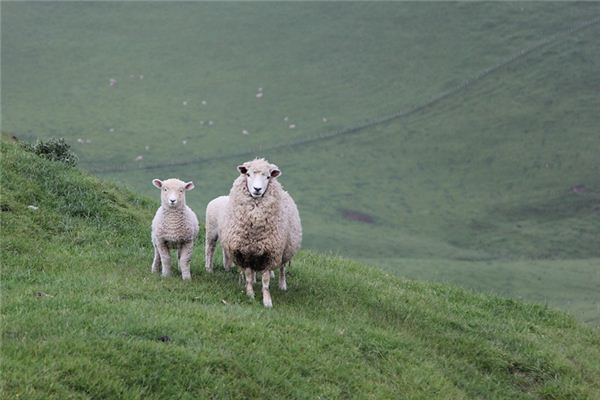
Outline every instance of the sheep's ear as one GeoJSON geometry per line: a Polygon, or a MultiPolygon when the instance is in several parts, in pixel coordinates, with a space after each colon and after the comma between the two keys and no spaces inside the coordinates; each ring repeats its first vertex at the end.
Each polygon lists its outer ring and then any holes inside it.
{"type": "Polygon", "coordinates": [[[189,182],[187,182],[184,187],[186,191],[187,190],[191,190],[195,188],[195,186],[193,182],[191,181],[189,182]]]}
{"type": "Polygon", "coordinates": [[[270,176],[274,178],[280,176],[281,176],[281,172],[279,168],[274,164],[271,164],[270,169],[270,176]]]}
{"type": "Polygon", "coordinates": [[[237,167],[238,171],[242,174],[246,174],[248,171],[247,167],[243,164],[242,165],[238,165],[237,167]]]}
{"type": "Polygon", "coordinates": [[[162,188],[163,182],[159,179],[153,179],[152,182],[154,186],[158,188],[162,188]]]}

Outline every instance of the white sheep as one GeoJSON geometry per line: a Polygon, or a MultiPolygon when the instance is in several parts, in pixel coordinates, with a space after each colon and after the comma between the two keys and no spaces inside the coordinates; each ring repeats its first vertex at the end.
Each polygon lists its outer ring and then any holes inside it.
{"type": "MultiPolygon", "coordinates": [[[[220,196],[209,202],[206,208],[205,231],[205,268],[207,272],[213,272],[213,261],[212,261],[217,241],[219,241],[222,234],[221,231],[224,225],[225,214],[229,199],[229,196],[220,196]]],[[[229,271],[232,265],[231,258],[223,249],[223,263],[225,271],[229,271]]]]}
{"type": "MultiPolygon", "coordinates": [[[[225,214],[228,206],[229,196],[219,196],[208,203],[206,208],[205,231],[205,268],[207,272],[213,272],[213,258],[217,243],[222,235],[221,231],[225,224],[225,214]]],[[[232,264],[231,256],[226,252],[222,245],[223,263],[225,271],[230,271],[232,264]]],[[[271,277],[275,277],[273,271],[271,271],[271,277]]],[[[283,285],[285,289],[286,286],[284,280],[283,285]]]]}
{"type": "Polygon", "coordinates": [[[178,179],[170,179],[163,181],[155,178],[151,183],[161,190],[161,205],[158,209],[152,222],[152,241],[154,248],[154,257],[151,269],[152,273],[157,273],[162,263],[162,276],[169,276],[171,272],[171,264],[170,249],[176,249],[183,280],[191,280],[190,265],[194,243],[198,235],[199,227],[197,216],[186,204],[185,197],[185,192],[194,188],[193,182],[184,182],[178,179]]]}
{"type": "MultiPolygon", "coordinates": [[[[229,268],[232,262],[241,268],[246,278],[246,295],[254,297],[253,283],[256,271],[262,271],[262,285],[263,303],[265,307],[273,307],[269,289],[272,269],[280,267],[279,286],[283,291],[287,289],[285,268],[300,247],[302,236],[300,217],[295,203],[291,197],[282,187],[276,178],[282,174],[279,168],[263,159],[256,159],[238,166],[239,176],[234,182],[227,200],[213,199],[214,209],[207,210],[207,219],[217,220],[219,239],[223,248],[225,259],[225,268],[229,268]],[[221,210],[217,214],[212,213],[217,209],[221,210]],[[213,215],[217,215],[216,219],[212,219],[213,215]]],[[[207,238],[214,237],[214,233],[208,231],[214,224],[207,224],[207,238]]],[[[207,260],[212,261],[212,253],[207,260]]]]}

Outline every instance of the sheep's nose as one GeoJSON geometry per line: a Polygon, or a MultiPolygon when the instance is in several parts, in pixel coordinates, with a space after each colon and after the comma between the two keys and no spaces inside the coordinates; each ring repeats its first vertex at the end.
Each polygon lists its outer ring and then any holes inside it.
{"type": "Polygon", "coordinates": [[[169,199],[170,203],[173,204],[176,202],[176,199],[169,199]]]}
{"type": "Polygon", "coordinates": [[[259,188],[253,187],[254,191],[258,193],[259,192],[261,191],[261,188],[259,188]]]}

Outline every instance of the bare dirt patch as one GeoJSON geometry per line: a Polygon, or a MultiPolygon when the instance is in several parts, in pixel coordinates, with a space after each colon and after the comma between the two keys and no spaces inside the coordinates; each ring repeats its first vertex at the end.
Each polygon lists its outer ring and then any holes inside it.
{"type": "Polygon", "coordinates": [[[372,216],[366,213],[354,210],[348,209],[339,209],[342,214],[343,218],[347,219],[347,220],[360,222],[370,224],[375,224],[375,218],[372,216]]]}

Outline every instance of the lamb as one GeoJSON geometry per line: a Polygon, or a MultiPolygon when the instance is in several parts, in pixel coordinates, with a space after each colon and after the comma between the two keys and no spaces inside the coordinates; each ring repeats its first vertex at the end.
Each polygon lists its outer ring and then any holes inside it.
{"type": "Polygon", "coordinates": [[[287,289],[285,266],[290,264],[292,258],[300,247],[302,236],[301,222],[295,202],[276,179],[282,174],[278,167],[263,159],[256,159],[237,166],[240,175],[234,182],[227,200],[213,200],[214,204],[221,204],[223,208],[221,217],[216,219],[218,223],[218,235],[227,261],[226,268],[233,262],[243,270],[246,280],[246,294],[250,297],[254,297],[253,283],[256,271],[262,272],[262,285],[263,303],[265,307],[272,308],[272,303],[269,288],[272,269],[280,267],[279,288],[283,290],[287,289]]]}
{"type": "Polygon", "coordinates": [[[176,249],[177,253],[179,266],[184,280],[191,280],[190,265],[194,243],[198,235],[199,227],[197,216],[186,204],[185,197],[185,192],[194,188],[193,182],[184,182],[178,179],[170,179],[163,181],[155,178],[151,183],[161,190],[161,205],[158,209],[152,222],[152,232],[151,236],[154,249],[154,257],[151,269],[152,273],[158,273],[158,268],[162,265],[162,277],[171,276],[171,264],[170,249],[176,249]]]}
{"type": "MultiPolygon", "coordinates": [[[[207,272],[213,272],[213,264],[212,260],[217,241],[219,240],[222,235],[221,231],[225,223],[224,219],[229,200],[229,196],[220,196],[209,202],[206,208],[205,233],[205,268],[207,272]]],[[[223,263],[225,271],[229,271],[232,265],[231,258],[228,253],[227,254],[223,248],[223,263]]]]}

